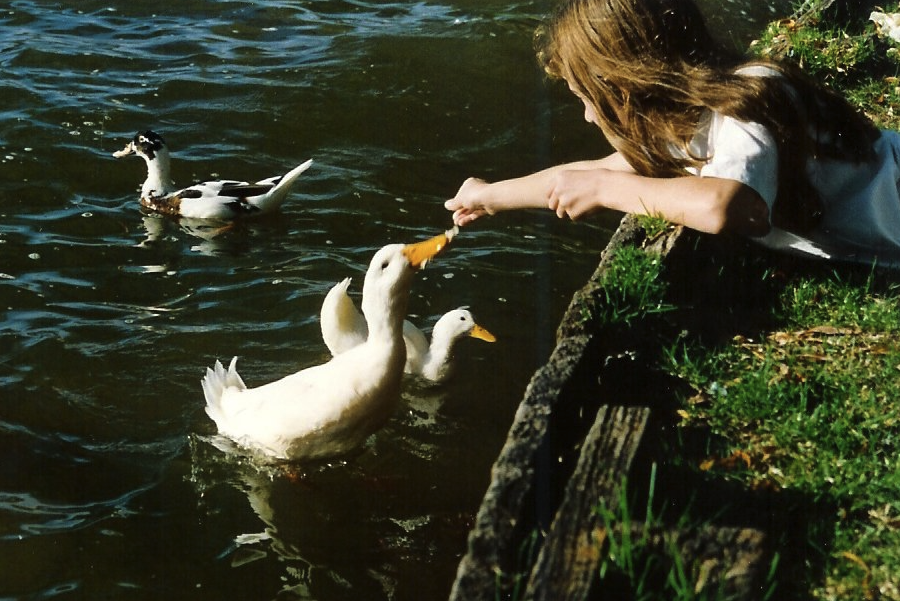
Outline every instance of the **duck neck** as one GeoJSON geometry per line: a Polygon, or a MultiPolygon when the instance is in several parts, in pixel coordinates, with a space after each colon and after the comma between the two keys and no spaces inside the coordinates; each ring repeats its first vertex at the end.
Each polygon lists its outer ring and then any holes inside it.
{"type": "Polygon", "coordinates": [[[147,177],[143,185],[141,194],[143,198],[155,198],[164,196],[174,191],[175,187],[170,177],[169,172],[170,167],[168,154],[165,150],[161,150],[151,159],[144,159],[147,165],[148,173],[147,177]]]}
{"type": "Polygon", "coordinates": [[[423,368],[423,372],[428,373],[437,374],[450,359],[455,341],[453,337],[444,336],[439,333],[433,332],[431,342],[425,364],[423,368]]]}
{"type": "Polygon", "coordinates": [[[366,306],[364,296],[363,311],[368,329],[368,339],[374,341],[383,341],[403,345],[402,328],[407,306],[405,299],[397,299],[396,303],[391,303],[386,307],[371,308],[366,306]]]}

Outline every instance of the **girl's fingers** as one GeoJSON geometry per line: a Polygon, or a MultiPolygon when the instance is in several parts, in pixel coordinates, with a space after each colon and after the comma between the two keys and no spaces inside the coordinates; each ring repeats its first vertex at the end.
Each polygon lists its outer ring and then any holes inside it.
{"type": "Polygon", "coordinates": [[[551,194],[548,199],[548,208],[552,211],[556,212],[559,205],[559,201],[558,197],[553,194],[551,194]]]}
{"type": "Polygon", "coordinates": [[[548,208],[555,213],[557,217],[561,219],[565,217],[566,213],[565,207],[560,201],[559,197],[555,193],[551,193],[548,202],[548,208]]]}
{"type": "Polygon", "coordinates": [[[470,212],[464,209],[458,209],[453,214],[453,221],[455,225],[462,227],[474,221],[484,214],[482,211],[476,211],[470,212]]]}

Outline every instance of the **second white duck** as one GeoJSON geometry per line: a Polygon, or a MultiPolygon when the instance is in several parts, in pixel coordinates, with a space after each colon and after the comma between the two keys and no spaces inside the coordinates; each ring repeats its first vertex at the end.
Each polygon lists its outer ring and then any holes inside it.
{"type": "Polygon", "coordinates": [[[199,219],[229,220],[240,216],[272,212],[282,205],[291,187],[298,177],[311,166],[313,160],[307,160],[284,175],[271,177],[252,183],[234,180],[222,180],[201,182],[182,189],[176,187],[170,177],[170,158],[168,148],[163,138],[155,132],[149,130],[137,133],[122,150],[112,153],[117,158],[133,155],[140,156],[146,163],[148,174],[141,188],[141,204],[147,209],[161,213],[199,219]]]}
{"type": "MultiPolygon", "coordinates": [[[[470,311],[465,308],[459,308],[451,311],[442,316],[433,327],[431,343],[414,324],[405,319],[403,323],[403,334],[406,350],[405,373],[418,376],[434,382],[442,382],[451,372],[453,351],[457,340],[466,336],[494,343],[497,339],[488,330],[476,323],[470,311]]],[[[320,313],[320,323],[323,339],[333,356],[337,356],[355,347],[365,341],[367,335],[366,322],[347,292],[352,279],[346,278],[331,288],[325,298],[320,313]]]]}

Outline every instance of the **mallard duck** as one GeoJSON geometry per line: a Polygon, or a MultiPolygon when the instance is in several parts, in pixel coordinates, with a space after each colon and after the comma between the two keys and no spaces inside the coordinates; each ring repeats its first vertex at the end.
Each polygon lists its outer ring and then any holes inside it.
{"type": "Polygon", "coordinates": [[[208,416],[216,423],[219,433],[246,447],[275,458],[302,459],[340,455],[355,449],[387,420],[397,406],[405,358],[402,325],[414,272],[447,246],[455,231],[451,231],[426,241],[411,245],[393,244],[380,249],[371,261],[364,279],[362,309],[369,330],[365,342],[323,364],[311,367],[257,388],[248,388],[236,369],[237,357],[233,358],[227,370],[217,360],[213,368],[208,368],[202,383],[208,416]]]}
{"type": "MultiPolygon", "coordinates": [[[[453,348],[458,339],[467,336],[490,342],[497,340],[490,332],[475,322],[471,313],[464,307],[449,312],[442,316],[432,329],[432,339],[430,343],[422,332],[408,320],[403,321],[403,335],[406,347],[405,373],[422,377],[433,382],[441,382],[449,375],[453,348]]],[[[352,279],[346,278],[331,288],[325,298],[320,313],[320,323],[323,340],[334,357],[345,352],[364,342],[367,335],[366,322],[347,292],[352,279]]]]}
{"type": "Polygon", "coordinates": [[[137,133],[121,150],[113,153],[113,157],[120,158],[134,154],[143,158],[147,165],[148,175],[141,188],[141,204],[148,209],[165,214],[182,216],[190,218],[226,220],[240,216],[274,211],[281,206],[290,188],[299,175],[310,167],[312,160],[308,160],[282,176],[275,176],[253,183],[231,180],[223,180],[203,182],[178,190],[169,176],[170,166],[169,151],[165,142],[159,134],[149,130],[137,133]]]}

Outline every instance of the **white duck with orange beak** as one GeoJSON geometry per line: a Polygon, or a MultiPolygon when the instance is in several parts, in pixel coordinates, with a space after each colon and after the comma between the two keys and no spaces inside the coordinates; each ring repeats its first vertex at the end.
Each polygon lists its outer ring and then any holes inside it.
{"type": "Polygon", "coordinates": [[[341,455],[356,448],[385,423],[398,405],[406,352],[402,331],[411,285],[415,272],[444,248],[456,233],[455,229],[428,240],[410,245],[394,244],[383,247],[372,258],[366,274],[363,288],[362,311],[369,331],[365,342],[335,357],[327,363],[305,369],[274,382],[255,388],[248,388],[236,371],[236,357],[226,370],[218,360],[202,381],[207,413],[217,425],[219,433],[246,447],[274,458],[305,459],[341,455]]]}
{"type": "MultiPolygon", "coordinates": [[[[406,347],[406,361],[404,372],[437,383],[443,382],[452,372],[452,359],[456,343],[462,338],[469,337],[495,343],[496,337],[476,322],[471,312],[464,306],[446,313],[437,321],[432,329],[430,343],[422,331],[407,319],[403,323],[403,334],[406,347]]],[[[320,310],[320,325],[324,342],[334,357],[364,342],[367,335],[366,320],[356,307],[348,292],[351,278],[347,278],[332,287],[327,294],[320,310]]]]}

